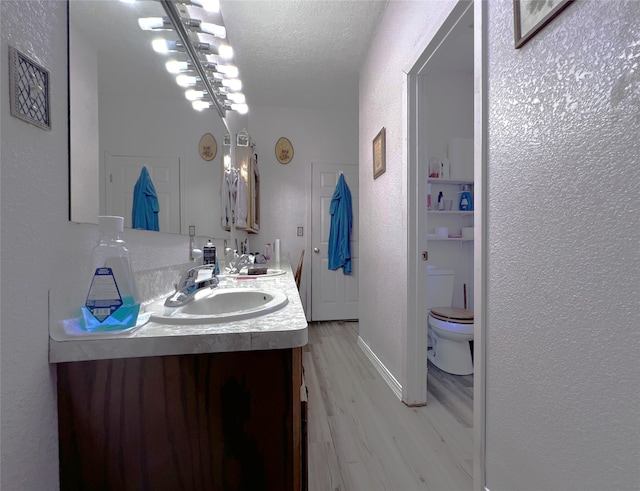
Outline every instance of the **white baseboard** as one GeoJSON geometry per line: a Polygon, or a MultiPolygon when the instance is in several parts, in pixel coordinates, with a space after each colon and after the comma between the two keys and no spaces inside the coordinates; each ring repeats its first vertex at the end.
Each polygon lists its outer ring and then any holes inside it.
{"type": "Polygon", "coordinates": [[[370,348],[362,339],[359,335],[358,337],[357,344],[361,349],[396,395],[402,401],[402,386],[396,379],[370,348]]]}

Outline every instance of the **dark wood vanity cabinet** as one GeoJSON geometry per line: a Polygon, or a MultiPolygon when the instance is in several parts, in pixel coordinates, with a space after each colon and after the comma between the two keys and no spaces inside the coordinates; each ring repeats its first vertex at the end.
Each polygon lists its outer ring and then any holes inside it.
{"type": "Polygon", "coordinates": [[[60,474],[60,490],[176,491],[181,490],[274,490],[281,491],[306,489],[306,440],[301,423],[301,389],[302,383],[301,348],[276,350],[147,357],[61,363],[57,365],[60,474]]]}

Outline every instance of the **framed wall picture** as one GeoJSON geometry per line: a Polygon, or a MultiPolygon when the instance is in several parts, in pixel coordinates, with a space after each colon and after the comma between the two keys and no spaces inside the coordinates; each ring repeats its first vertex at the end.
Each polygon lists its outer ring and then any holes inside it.
{"type": "Polygon", "coordinates": [[[565,8],[574,0],[514,0],[513,8],[514,12],[514,24],[515,46],[516,50],[526,43],[565,8]]]}
{"type": "Polygon", "coordinates": [[[279,163],[283,164],[287,164],[291,162],[293,158],[294,154],[294,150],[292,145],[290,141],[285,137],[281,137],[277,142],[275,148],[275,154],[277,159],[279,163]]]}
{"type": "Polygon", "coordinates": [[[385,128],[383,127],[373,140],[373,176],[374,180],[376,179],[386,171],[386,156],[385,133],[385,128]]]}
{"type": "Polygon", "coordinates": [[[210,161],[214,159],[217,154],[217,143],[215,137],[210,133],[205,133],[201,138],[199,142],[199,152],[202,159],[206,161],[210,161]]]}

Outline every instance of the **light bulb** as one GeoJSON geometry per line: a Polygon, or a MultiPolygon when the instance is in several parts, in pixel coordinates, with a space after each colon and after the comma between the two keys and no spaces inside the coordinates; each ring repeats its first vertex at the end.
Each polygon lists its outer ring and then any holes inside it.
{"type": "Polygon", "coordinates": [[[202,100],[195,100],[192,102],[192,106],[196,111],[201,111],[210,107],[210,103],[206,101],[202,100]]]}
{"type": "Polygon", "coordinates": [[[238,91],[242,90],[242,83],[240,79],[232,79],[226,80],[226,79],[221,81],[223,86],[228,88],[233,91],[238,91]]]}
{"type": "Polygon", "coordinates": [[[219,0],[191,0],[192,4],[202,7],[205,11],[217,13],[220,9],[220,5],[219,0]]]}
{"type": "Polygon", "coordinates": [[[198,81],[197,77],[184,74],[181,74],[176,77],[176,81],[179,86],[184,87],[188,87],[196,85],[198,81]]]}
{"type": "Polygon", "coordinates": [[[194,90],[195,89],[190,89],[185,92],[185,96],[188,100],[193,101],[195,101],[203,98],[205,94],[204,91],[194,90]]]}
{"type": "Polygon", "coordinates": [[[155,51],[159,53],[165,53],[169,52],[166,40],[162,39],[156,39],[152,41],[152,46],[154,50],[155,51]]]}
{"type": "Polygon", "coordinates": [[[174,74],[178,74],[189,69],[189,65],[188,62],[172,60],[167,62],[165,66],[168,72],[174,74]]]}
{"type": "Polygon", "coordinates": [[[218,65],[217,67],[217,71],[225,75],[230,78],[234,78],[238,77],[239,73],[238,69],[236,66],[232,65],[218,65]]]}
{"type": "Polygon", "coordinates": [[[240,93],[230,93],[228,94],[227,95],[227,99],[228,99],[234,103],[241,104],[247,103],[246,102],[246,98],[244,94],[240,93]]]}
{"type": "Polygon", "coordinates": [[[138,23],[141,29],[144,30],[171,29],[171,25],[170,21],[166,18],[158,17],[151,17],[147,18],[139,18],[138,23]]]}
{"type": "Polygon", "coordinates": [[[220,57],[224,59],[229,60],[233,58],[233,51],[232,46],[224,44],[220,44],[218,48],[218,52],[220,57]]]}
{"type": "Polygon", "coordinates": [[[248,105],[246,104],[231,104],[231,109],[238,112],[240,114],[247,114],[248,112],[248,105]]]}
{"type": "Polygon", "coordinates": [[[212,23],[205,22],[201,22],[199,27],[201,31],[222,39],[226,38],[226,29],[224,26],[220,26],[212,23]]]}

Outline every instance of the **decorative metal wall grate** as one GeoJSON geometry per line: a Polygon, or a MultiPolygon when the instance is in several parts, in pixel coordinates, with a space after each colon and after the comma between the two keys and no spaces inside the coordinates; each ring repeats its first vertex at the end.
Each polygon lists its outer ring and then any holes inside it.
{"type": "Polygon", "coordinates": [[[50,82],[49,71],[13,47],[9,47],[9,66],[11,107],[11,114],[16,117],[47,130],[51,130],[50,103],[50,92],[49,88],[50,82]]]}

